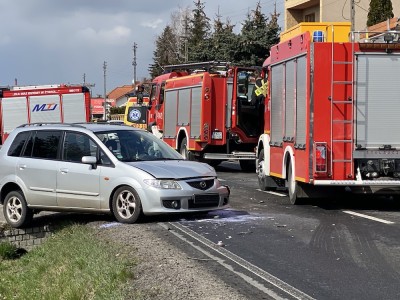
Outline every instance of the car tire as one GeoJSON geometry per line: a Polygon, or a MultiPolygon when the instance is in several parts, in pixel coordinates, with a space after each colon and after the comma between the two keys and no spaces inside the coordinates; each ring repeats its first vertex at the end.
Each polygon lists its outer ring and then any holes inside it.
{"type": "Polygon", "coordinates": [[[139,196],[136,191],[132,188],[128,186],[125,186],[118,188],[114,194],[112,201],[112,209],[114,217],[116,218],[118,222],[131,224],[136,222],[139,218],[141,214],[142,210],[141,201],[139,196]]]}
{"type": "Polygon", "coordinates": [[[25,198],[22,192],[18,190],[12,191],[7,194],[4,201],[3,206],[3,210],[4,216],[7,222],[11,227],[16,228],[21,228],[27,226],[31,222],[33,217],[33,213],[31,209],[27,205],[25,198]]]}

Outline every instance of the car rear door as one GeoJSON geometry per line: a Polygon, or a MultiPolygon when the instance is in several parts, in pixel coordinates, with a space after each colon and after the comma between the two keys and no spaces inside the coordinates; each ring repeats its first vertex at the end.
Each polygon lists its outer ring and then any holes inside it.
{"type": "Polygon", "coordinates": [[[57,206],[56,191],[56,174],[59,166],[58,153],[59,145],[61,138],[62,131],[50,130],[42,130],[40,131],[33,131],[31,136],[27,142],[18,161],[16,168],[16,174],[18,178],[25,187],[25,193],[26,199],[29,205],[53,207],[51,206],[57,206]]]}

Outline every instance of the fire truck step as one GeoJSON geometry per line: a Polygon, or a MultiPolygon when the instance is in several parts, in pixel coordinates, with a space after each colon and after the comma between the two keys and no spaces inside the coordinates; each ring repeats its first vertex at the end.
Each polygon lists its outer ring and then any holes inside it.
{"type": "Polygon", "coordinates": [[[344,61],[333,61],[333,64],[344,65],[348,65],[352,64],[352,62],[344,61]]]}
{"type": "Polygon", "coordinates": [[[336,104],[352,104],[352,101],[350,100],[335,100],[331,103],[336,104]]]}
{"type": "Polygon", "coordinates": [[[333,81],[333,84],[352,84],[352,81],[333,81]]]}
{"type": "Polygon", "coordinates": [[[340,162],[351,163],[352,161],[353,160],[345,159],[337,159],[332,161],[335,163],[336,162],[340,162]]]}
{"type": "Polygon", "coordinates": [[[350,143],[354,141],[352,140],[332,140],[332,142],[337,143],[350,143]]]}
{"type": "Polygon", "coordinates": [[[350,120],[332,120],[333,123],[339,123],[346,124],[350,124],[354,121],[350,120]]]}

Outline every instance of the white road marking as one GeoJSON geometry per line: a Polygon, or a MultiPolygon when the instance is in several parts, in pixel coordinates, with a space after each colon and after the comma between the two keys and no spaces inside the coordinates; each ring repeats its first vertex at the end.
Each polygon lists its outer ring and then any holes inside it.
{"type": "Polygon", "coordinates": [[[222,182],[227,181],[224,179],[218,178],[218,180],[222,182]]]}
{"type": "Polygon", "coordinates": [[[358,213],[351,211],[342,211],[345,213],[356,216],[368,219],[379,222],[386,224],[395,224],[394,222],[385,220],[383,219],[378,218],[363,214],[358,213]]]}
{"type": "MultiPolygon", "coordinates": [[[[244,280],[256,288],[260,290],[274,299],[282,300],[287,299],[280,296],[260,282],[258,282],[241,272],[234,269],[227,261],[230,260],[252,273],[262,280],[276,287],[282,291],[296,299],[307,300],[312,300],[315,299],[269,273],[261,269],[229,251],[226,249],[218,246],[204,237],[190,229],[178,223],[167,223],[178,231],[170,230],[173,234],[210,258],[214,260],[227,269],[239,276],[244,280]],[[228,260],[221,259],[212,254],[212,253],[188,240],[183,234],[185,234],[218,253],[228,260]]],[[[162,223],[158,224],[165,229],[169,229],[167,225],[162,223]]]]}
{"type": "Polygon", "coordinates": [[[260,191],[262,192],[271,194],[283,197],[287,196],[288,195],[272,191],[262,191],[261,189],[257,189],[255,190],[260,191]]]}

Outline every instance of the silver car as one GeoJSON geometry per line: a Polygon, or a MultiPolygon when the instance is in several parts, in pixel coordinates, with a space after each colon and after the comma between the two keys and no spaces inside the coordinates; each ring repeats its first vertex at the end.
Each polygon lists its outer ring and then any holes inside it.
{"type": "Polygon", "coordinates": [[[111,212],[120,223],[135,223],[142,213],[146,215],[172,213],[207,211],[228,207],[230,191],[228,187],[221,185],[213,168],[207,164],[198,162],[184,160],[181,155],[149,132],[127,126],[104,124],[36,124],[21,126],[12,132],[0,150],[0,198],[5,218],[10,225],[15,228],[26,226],[31,220],[34,213],[44,210],[54,211],[111,212]]]}

